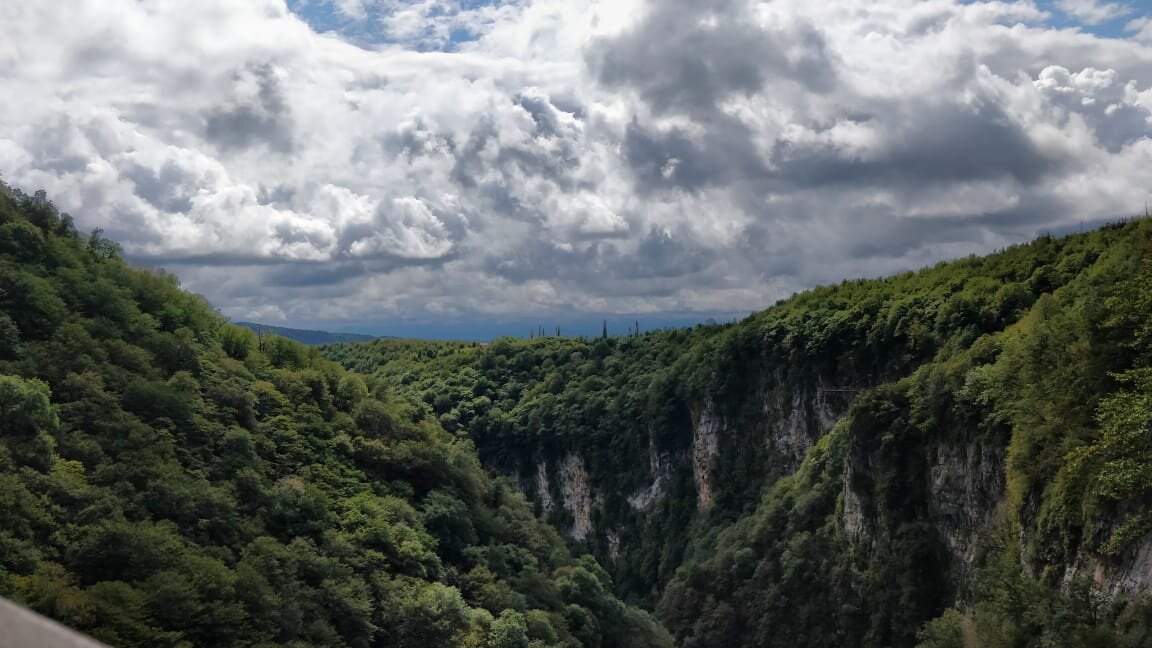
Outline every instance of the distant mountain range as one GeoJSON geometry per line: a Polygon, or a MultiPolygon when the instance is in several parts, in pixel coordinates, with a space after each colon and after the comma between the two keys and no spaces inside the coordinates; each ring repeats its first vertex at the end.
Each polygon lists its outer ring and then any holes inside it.
{"type": "Polygon", "coordinates": [[[308,345],[318,345],[345,342],[363,342],[378,339],[378,336],[350,333],[338,333],[315,330],[296,329],[249,322],[233,322],[237,325],[248,328],[257,333],[270,333],[308,345]]]}

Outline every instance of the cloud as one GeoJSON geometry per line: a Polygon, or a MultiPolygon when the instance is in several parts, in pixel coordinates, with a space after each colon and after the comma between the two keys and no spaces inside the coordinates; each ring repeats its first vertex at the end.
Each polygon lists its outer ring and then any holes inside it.
{"type": "Polygon", "coordinates": [[[937,0],[773,0],[522,0],[480,3],[317,0],[173,3],[160,0],[91,0],[68,3],[13,3],[0,8],[7,31],[0,57],[0,175],[28,190],[43,188],[85,228],[103,227],[138,262],[166,266],[232,316],[317,326],[339,322],[503,318],[561,313],[752,311],[798,289],[829,281],[902,270],[1141,210],[1152,183],[1152,46],[1147,22],[1115,3],[1063,3],[1056,8],[1088,24],[1130,17],[1122,38],[1048,26],[1054,16],[1029,2],[937,0]]]}
{"type": "Polygon", "coordinates": [[[1131,33],[1133,39],[1145,43],[1152,43],[1152,17],[1145,16],[1131,20],[1125,26],[1125,31],[1131,33]]]}
{"type": "Polygon", "coordinates": [[[1081,118],[1094,135],[1098,143],[1111,153],[1119,153],[1124,147],[1152,137],[1152,95],[1146,91],[1142,93],[1134,82],[1121,83],[1115,71],[1087,68],[1075,73],[1059,66],[1051,66],[1043,69],[1034,84],[1064,119],[1081,118]]]}
{"type": "Polygon", "coordinates": [[[786,24],[770,27],[758,25],[751,4],[726,0],[669,0],[652,7],[639,24],[621,35],[594,43],[588,50],[588,59],[603,85],[637,91],[654,113],[684,113],[705,117],[720,111],[720,102],[732,96],[753,96],[764,90],[767,83],[792,82],[810,91],[828,92],[836,81],[835,69],[823,35],[801,18],[790,19],[786,24]]]}
{"type": "Polygon", "coordinates": [[[292,131],[291,116],[277,79],[275,68],[269,64],[250,65],[235,74],[236,97],[226,105],[212,108],[205,115],[205,139],[224,150],[248,148],[259,143],[265,144],[274,151],[286,153],[292,150],[292,131]]]}
{"type": "Polygon", "coordinates": [[[1057,0],[1056,7],[1069,16],[1087,25],[1092,26],[1129,16],[1133,13],[1132,7],[1120,2],[1101,2],[1097,0],[1057,0]]]}

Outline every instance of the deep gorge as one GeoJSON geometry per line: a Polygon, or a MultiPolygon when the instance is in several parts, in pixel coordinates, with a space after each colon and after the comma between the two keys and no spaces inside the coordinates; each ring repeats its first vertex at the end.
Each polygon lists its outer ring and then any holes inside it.
{"type": "Polygon", "coordinates": [[[1019,645],[1026,637],[1092,635],[1116,605],[1133,615],[1151,580],[1140,477],[1124,477],[1122,490],[1108,489],[1114,467],[1137,460],[1103,449],[1119,434],[1147,435],[1144,345],[1140,309],[1148,305],[1148,222],[1135,221],[1065,238],[1048,237],[983,258],[971,258],[888,279],[850,281],[801,294],[736,324],[615,338],[502,340],[485,347],[387,341],[327,347],[326,353],[351,368],[372,372],[421,401],[447,426],[474,438],[483,463],[509,478],[535,502],[537,513],[595,555],[612,574],[619,596],[654,609],[682,645],[914,645],[940,631],[957,642],[964,627],[989,635],[989,645],[1019,645]],[[1051,618],[1005,631],[1007,612],[994,603],[1009,575],[1051,618]],[[1095,602],[1082,620],[1070,622],[1064,596],[1076,590],[1095,602]],[[1128,432],[1118,433],[1109,410],[1123,408],[1128,432]]]}
{"type": "Polygon", "coordinates": [[[44,197],[1,187],[0,212],[0,593],[114,646],[620,646],[1146,646],[1152,641],[1152,508],[1152,220],[1138,219],[881,279],[853,280],[795,295],[737,323],[597,338],[503,338],[490,344],[389,340],[311,347],[232,325],[167,273],[133,268],[100,232],[85,236],[44,197]]]}

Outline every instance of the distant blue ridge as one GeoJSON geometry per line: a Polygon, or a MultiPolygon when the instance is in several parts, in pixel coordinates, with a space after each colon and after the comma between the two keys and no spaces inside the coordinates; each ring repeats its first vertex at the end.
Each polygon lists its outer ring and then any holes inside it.
{"type": "Polygon", "coordinates": [[[344,342],[362,342],[377,339],[378,336],[352,333],[336,333],[324,331],[288,328],[249,322],[234,322],[235,325],[247,328],[259,334],[272,334],[300,342],[307,345],[317,345],[344,342]]]}

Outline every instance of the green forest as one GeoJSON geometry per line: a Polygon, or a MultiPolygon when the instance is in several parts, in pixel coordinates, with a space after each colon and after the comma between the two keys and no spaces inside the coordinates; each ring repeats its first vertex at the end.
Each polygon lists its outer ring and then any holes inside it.
{"type": "Polygon", "coordinates": [[[882,279],[852,280],[799,294],[737,323],[611,337],[502,339],[490,343],[381,340],[312,347],[233,325],[163,271],[134,268],[100,231],[84,234],[45,197],[0,185],[0,594],[114,646],[708,647],[713,646],[1135,647],[1151,645],[1152,477],[1152,220],[1137,219],[882,279]]]}
{"type": "Polygon", "coordinates": [[[545,337],[480,345],[389,340],[326,347],[325,354],[350,368],[373,375],[424,406],[443,426],[473,438],[484,464],[516,477],[544,516],[563,530],[572,524],[571,513],[556,505],[545,512],[538,502],[560,499],[565,485],[533,480],[534,466],[556,464],[572,453],[583,458],[597,498],[590,515],[595,532],[578,543],[602,560],[624,599],[653,610],[683,646],[1152,646],[1152,610],[1145,599],[1152,504],[1152,222],[1142,218],[1067,237],[1044,236],[1029,244],[883,279],[849,281],[799,294],[737,324],[592,339],[545,337]],[[708,508],[701,507],[690,466],[694,431],[708,406],[723,419],[708,508]],[[652,448],[676,464],[663,479],[663,498],[645,512],[629,506],[626,496],[653,481],[652,448]],[[772,445],[779,419],[795,419],[808,437],[799,454],[772,445]],[[834,421],[822,429],[814,420],[830,412],[834,421]]]}
{"type": "Polygon", "coordinates": [[[591,556],[573,554],[554,530],[537,520],[522,493],[484,472],[469,438],[445,431],[425,410],[377,378],[351,373],[300,344],[228,324],[203,299],[181,290],[172,275],[132,268],[99,232],[84,237],[47,199],[2,187],[0,205],[0,593],[113,646],[287,646],[670,647],[670,637],[648,614],[613,597],[611,579],[591,556]]]}

